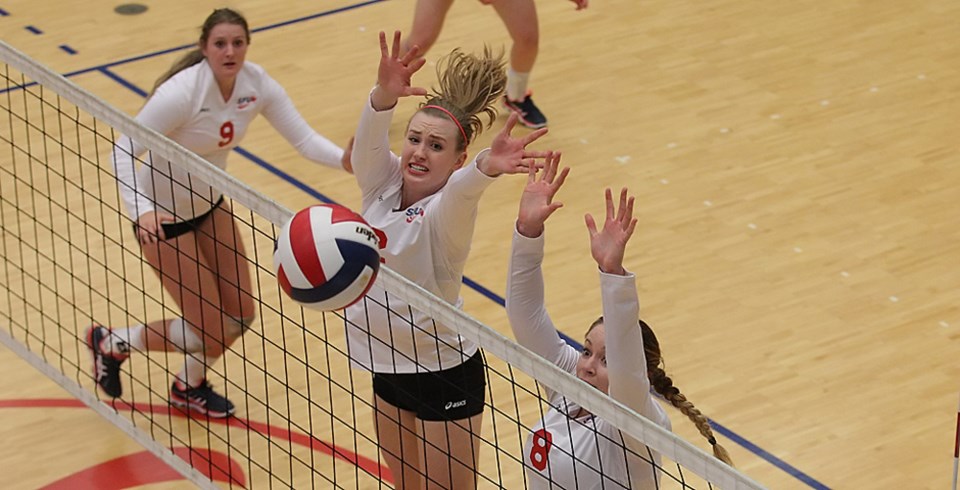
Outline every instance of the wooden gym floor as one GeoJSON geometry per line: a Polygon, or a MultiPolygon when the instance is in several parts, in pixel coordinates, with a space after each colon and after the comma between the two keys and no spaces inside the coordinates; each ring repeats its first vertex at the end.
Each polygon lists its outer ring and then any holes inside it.
{"type": "MultiPolygon", "coordinates": [[[[546,267],[550,311],[569,336],[579,339],[600,308],[582,215],[600,212],[603,187],[627,185],[637,196],[640,223],[626,262],[639,278],[643,315],[660,336],[669,373],[688,398],[725,429],[722,439],[741,470],[771,488],[945,488],[950,480],[960,369],[955,363],[960,339],[960,232],[957,228],[960,175],[956,155],[960,47],[956,30],[960,6],[948,1],[815,2],[706,0],[699,2],[597,0],[583,13],[564,0],[539,0],[541,51],[531,82],[537,102],[550,119],[550,132],[536,147],[562,150],[572,173],[560,197],[566,206],[550,220],[546,267]]],[[[414,0],[360,3],[239,0],[228,3],[243,12],[254,27],[275,26],[255,34],[247,59],[263,65],[283,86],[317,131],[342,144],[348,140],[377,68],[377,30],[409,29],[414,0]]],[[[135,114],[144,99],[120,80],[146,90],[179,53],[155,53],[195,42],[201,21],[219,1],[148,2],[149,11],[135,17],[115,14],[113,1],[63,2],[53,12],[42,1],[0,0],[2,39],[128,113],[135,114]],[[92,69],[113,63],[110,77],[92,69]]],[[[2,404],[0,471],[12,488],[37,488],[140,448],[90,411],[2,404]]],[[[502,307],[492,299],[503,294],[510,235],[523,177],[503,177],[485,195],[466,275],[480,287],[464,287],[465,311],[502,332],[510,332],[502,307]]],[[[306,186],[341,204],[359,206],[359,194],[351,177],[306,163],[262,120],[252,128],[242,146],[306,186]]],[[[456,47],[510,44],[494,11],[472,0],[456,1],[430,60],[456,47]]],[[[5,349],[0,351],[0,401],[64,397],[64,393],[5,349]]],[[[238,154],[227,170],[293,210],[317,201],[285,178],[238,154]]],[[[676,433],[704,448],[705,444],[677,411],[670,411],[676,433]]],[[[407,100],[399,107],[393,129],[400,130],[414,105],[407,100]]],[[[503,122],[503,117],[472,148],[482,149],[503,122]]],[[[429,64],[415,80],[427,87],[434,78],[429,64]]]]}

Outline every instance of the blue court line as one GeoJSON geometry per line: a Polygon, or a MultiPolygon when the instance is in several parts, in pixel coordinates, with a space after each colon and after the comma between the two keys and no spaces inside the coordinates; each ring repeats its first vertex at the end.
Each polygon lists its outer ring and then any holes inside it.
{"type": "Polygon", "coordinates": [[[31,25],[27,25],[29,26],[25,26],[25,29],[30,32],[34,34],[39,35],[43,34],[43,31],[36,27],[31,25]]]}
{"type": "Polygon", "coordinates": [[[722,425],[713,420],[708,420],[714,431],[724,436],[765,460],[814,489],[821,490],[830,490],[829,487],[813,478],[774,455],[768,452],[722,425]]]}
{"type": "MultiPolygon", "coordinates": [[[[480,294],[501,306],[505,307],[505,299],[483,286],[469,278],[465,276],[463,278],[463,283],[480,294]]],[[[583,349],[582,345],[572,338],[562,332],[558,331],[558,333],[565,342],[579,350],[583,349]]]]}
{"type": "Polygon", "coordinates": [[[1,8],[0,9],[0,16],[7,16],[10,14],[7,11],[1,8]]]}
{"type": "MultiPolygon", "coordinates": [[[[710,422],[716,431],[781,470],[817,490],[830,490],[827,486],[727,428],[712,420],[710,422]]],[[[164,50],[70,73],[63,76],[68,77],[94,71],[102,73],[140,96],[145,97],[147,92],[112,72],[107,68],[161,55],[191,47],[192,44],[164,50]]],[[[333,201],[315,189],[246,150],[236,147],[235,151],[311,196],[325,203],[333,203],[333,201]]],[[[251,30],[257,32],[297,23],[356,8],[381,2],[386,0],[372,0],[367,2],[278,23],[251,30]]],[[[505,300],[499,295],[464,276],[463,281],[467,286],[500,305],[505,306],[505,300]]],[[[564,334],[559,333],[567,343],[578,348],[583,348],[577,341],[564,334]]]]}
{"type": "Polygon", "coordinates": [[[77,54],[77,51],[65,44],[64,45],[60,45],[59,48],[64,51],[71,55],[73,55],[77,54]]]}
{"type": "Polygon", "coordinates": [[[240,147],[237,147],[233,150],[262,167],[311,196],[325,203],[331,204],[335,203],[333,200],[287,173],[240,147]]]}
{"type": "Polygon", "coordinates": [[[99,72],[140,96],[146,98],[148,93],[137,86],[109,70],[107,67],[102,67],[97,69],[99,72]]]}
{"type": "MultiPolygon", "coordinates": [[[[270,30],[290,25],[296,23],[303,22],[359,8],[386,1],[387,0],[370,0],[368,1],[359,3],[340,8],[309,15],[256,28],[251,29],[251,33],[256,33],[270,30]]],[[[192,43],[124,59],[67,73],[63,75],[68,78],[73,76],[101,70],[104,68],[109,68],[159,56],[194,47],[196,43],[192,43]]]]}
{"type": "MultiPolygon", "coordinates": [[[[108,63],[77,70],[63,74],[64,77],[68,78],[93,72],[100,72],[106,74],[111,78],[126,86],[127,82],[104,70],[114,67],[160,56],[194,47],[197,45],[192,43],[161,50],[108,63]]],[[[309,15],[256,28],[251,29],[252,33],[262,32],[335,14],[383,2],[387,0],[370,0],[340,8],[309,15]]],[[[9,88],[0,89],[0,94],[33,86],[35,81],[22,86],[16,86],[9,88]]],[[[143,96],[147,95],[141,89],[131,86],[127,87],[143,96]]]]}

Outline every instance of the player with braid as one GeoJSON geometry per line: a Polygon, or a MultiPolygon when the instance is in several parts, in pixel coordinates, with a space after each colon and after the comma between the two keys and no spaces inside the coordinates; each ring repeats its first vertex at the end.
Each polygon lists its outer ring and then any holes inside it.
{"type": "MultiPolygon", "coordinates": [[[[101,390],[112,398],[122,396],[121,367],[131,352],[158,350],[186,353],[184,364],[171,385],[170,402],[212,417],[227,417],[235,411],[233,403],[213,390],[206,378],[207,369],[253,324],[257,310],[252,293],[250,265],[230,206],[213,182],[208,182],[152,154],[140,160],[147,147],[122,135],[112,150],[112,158],[121,196],[132,221],[143,255],[179,308],[181,315],[114,330],[95,324],[85,334],[94,359],[95,378],[101,390]]],[[[137,121],[177,142],[220,168],[226,168],[227,157],[243,138],[251,122],[260,114],[306,159],[334,168],[350,170],[344,150],[312,129],[297,110],[283,88],[259,66],[244,60],[251,37],[246,19],[233,9],[215,9],[203,23],[197,47],[186,54],[158,79],[154,90],[136,117],[137,121]]]]}
{"type": "MultiPolygon", "coordinates": [[[[411,76],[425,64],[415,45],[401,57],[399,31],[394,34],[392,50],[388,49],[385,33],[381,32],[377,84],[364,104],[352,152],[354,174],[362,192],[362,215],[381,235],[381,254],[386,266],[453,305],[461,306],[460,291],[481,197],[498,175],[523,173],[546,153],[526,150],[527,146],[546,132],[546,128],[516,139],[510,135],[518,116],[511,115],[503,129],[494,137],[490,148],[480,151],[470,162],[466,148],[483,127],[482,113],[492,122],[496,113],[493,105],[503,93],[505,81],[504,61],[486,50],[481,56],[455,51],[437,63],[438,88],[406,123],[400,155],[390,152],[389,131],[395,107],[403,96],[428,95],[425,89],[411,86],[411,76]]],[[[427,488],[470,489],[477,485],[476,465],[485,399],[485,362],[477,345],[374,284],[367,299],[346,309],[349,354],[355,366],[372,372],[376,431],[381,451],[400,488],[427,488]]]]}
{"type": "MultiPolygon", "coordinates": [[[[579,352],[560,337],[544,306],[544,283],[541,268],[544,252],[545,220],[563,204],[552,200],[568,175],[569,168],[559,169],[560,154],[549,156],[541,177],[530,171],[527,185],[521,198],[514,235],[506,297],[507,314],[518,342],[666,429],[672,429],[669,418],[650,392],[651,386],[691,419],[713,447],[716,457],[731,465],[728,453],[715,439],[705,417],[674,386],[661,367],[662,359],[659,343],[649,325],[638,319],[639,305],[635,276],[622,267],[625,249],[638,221],[633,216],[634,199],[625,188],[621,191],[616,209],[611,191],[606,189],[606,217],[600,230],[590,213],[585,216],[593,257],[599,268],[603,316],[594,322],[586,333],[583,350],[579,352]]],[[[550,409],[535,426],[524,447],[524,463],[530,488],[659,488],[660,456],[648,448],[625,436],[615,427],[557,393],[548,390],[550,409]]]]}

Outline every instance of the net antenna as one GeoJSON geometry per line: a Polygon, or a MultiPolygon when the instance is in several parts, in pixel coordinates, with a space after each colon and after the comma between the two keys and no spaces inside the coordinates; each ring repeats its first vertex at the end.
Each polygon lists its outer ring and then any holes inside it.
{"type": "Polygon", "coordinates": [[[960,470],[960,402],[958,402],[957,420],[956,421],[955,438],[954,459],[953,464],[952,487],[953,490],[958,490],[958,470],[960,470]]]}

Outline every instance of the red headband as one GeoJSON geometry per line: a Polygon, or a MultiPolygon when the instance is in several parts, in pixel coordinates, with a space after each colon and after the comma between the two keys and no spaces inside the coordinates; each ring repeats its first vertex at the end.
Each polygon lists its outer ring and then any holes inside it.
{"type": "Polygon", "coordinates": [[[433,108],[441,111],[449,116],[456,125],[460,131],[464,141],[465,147],[469,142],[466,135],[464,129],[461,124],[458,120],[451,112],[444,108],[436,105],[424,105],[421,109],[433,108]]]}

